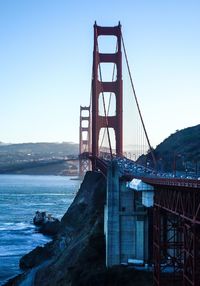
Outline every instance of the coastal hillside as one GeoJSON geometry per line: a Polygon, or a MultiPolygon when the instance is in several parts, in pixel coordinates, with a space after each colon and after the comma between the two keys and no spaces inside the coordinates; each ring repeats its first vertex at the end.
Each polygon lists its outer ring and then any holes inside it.
{"type": "Polygon", "coordinates": [[[3,174],[44,174],[61,175],[72,174],[77,173],[77,163],[73,159],[77,158],[78,152],[78,144],[66,142],[60,143],[47,143],[33,143],[11,144],[6,144],[0,143],[0,173],[3,174]],[[71,162],[67,160],[72,159],[71,162]]]}
{"type": "MultiPolygon", "coordinates": [[[[181,130],[178,130],[167,138],[155,148],[154,153],[157,163],[158,170],[165,171],[173,171],[175,167],[177,171],[191,172],[195,173],[200,171],[200,124],[195,126],[186,128],[181,130]]],[[[139,162],[144,165],[149,164],[147,165],[153,166],[151,154],[140,157],[139,162]]]]}

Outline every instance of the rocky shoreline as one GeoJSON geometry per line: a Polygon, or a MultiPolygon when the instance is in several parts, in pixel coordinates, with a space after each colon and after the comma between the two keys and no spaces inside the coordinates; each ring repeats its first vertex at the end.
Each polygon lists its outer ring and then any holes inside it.
{"type": "Polygon", "coordinates": [[[87,172],[79,190],[73,202],[61,220],[57,232],[52,241],[48,243],[43,247],[38,247],[22,257],[20,261],[20,268],[25,272],[8,281],[4,286],[88,286],[93,285],[98,286],[109,285],[152,285],[152,274],[122,267],[114,267],[110,269],[106,269],[105,262],[105,246],[103,224],[103,219],[104,207],[106,196],[106,182],[104,176],[97,172],[87,172]]]}

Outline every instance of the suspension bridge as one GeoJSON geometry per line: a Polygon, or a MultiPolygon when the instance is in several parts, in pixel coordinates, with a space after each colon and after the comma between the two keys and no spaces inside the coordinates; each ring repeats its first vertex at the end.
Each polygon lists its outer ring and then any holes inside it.
{"type": "MultiPolygon", "coordinates": [[[[168,174],[156,171],[156,162],[144,122],[134,86],[120,23],[113,27],[102,27],[94,23],[94,45],[90,105],[80,107],[80,141],[79,158],[80,164],[79,168],[81,177],[87,170],[101,171],[107,180],[107,200],[104,217],[104,226],[106,241],[106,262],[108,267],[117,264],[121,264],[131,260],[151,264],[154,277],[154,285],[180,285],[189,286],[200,285],[200,181],[194,178],[192,179],[173,177],[168,174]],[[131,92],[134,100],[140,125],[139,129],[142,135],[137,136],[139,143],[134,143],[137,147],[132,153],[134,159],[125,157],[123,146],[123,100],[125,100],[122,76],[123,57],[127,68],[131,92]],[[114,37],[116,41],[115,51],[110,53],[101,50],[100,39],[114,37]],[[142,166],[137,163],[137,158],[148,151],[152,157],[152,166],[142,166]],[[104,79],[103,67],[109,64],[113,66],[109,81],[104,79]]],[[[138,121],[133,124],[138,126],[138,121]]]]}

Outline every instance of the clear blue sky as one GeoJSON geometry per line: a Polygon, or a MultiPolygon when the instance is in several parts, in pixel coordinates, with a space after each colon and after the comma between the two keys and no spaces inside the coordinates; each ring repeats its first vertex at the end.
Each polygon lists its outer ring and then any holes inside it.
{"type": "MultiPolygon", "coordinates": [[[[103,26],[109,25],[114,26],[120,20],[122,25],[124,38],[134,79],[135,86],[148,132],[153,146],[155,146],[176,130],[199,124],[200,90],[200,0],[170,0],[166,1],[144,0],[104,0],[98,1],[86,0],[82,1],[62,0],[0,0],[0,136],[0,141],[7,142],[56,142],[69,141],[78,142],[79,132],[79,105],[89,105],[93,42],[93,27],[94,21],[103,26]]],[[[132,116],[130,111],[124,111],[130,124],[132,116]]],[[[131,144],[131,140],[126,136],[126,144],[131,144]]]]}

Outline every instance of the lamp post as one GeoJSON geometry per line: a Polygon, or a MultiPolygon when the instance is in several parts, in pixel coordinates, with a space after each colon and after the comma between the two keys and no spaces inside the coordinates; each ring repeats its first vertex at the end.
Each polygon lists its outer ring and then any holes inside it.
{"type": "Polygon", "coordinates": [[[174,152],[173,161],[173,172],[175,178],[176,176],[176,152],[174,152]]]}
{"type": "Polygon", "coordinates": [[[127,152],[125,152],[123,153],[124,157],[128,158],[127,157],[127,152]]]}
{"type": "Polygon", "coordinates": [[[134,153],[133,152],[131,156],[134,156],[134,160],[132,161],[136,161],[136,154],[134,153]]]}
{"type": "Polygon", "coordinates": [[[195,163],[195,175],[197,179],[198,176],[198,162],[196,158],[195,163]]]}
{"type": "Polygon", "coordinates": [[[146,173],[149,167],[150,163],[147,159],[146,161],[145,167],[145,171],[146,173]]]}
{"type": "Polygon", "coordinates": [[[177,153],[174,151],[173,164],[173,169],[174,177],[176,177],[177,171],[177,157],[182,157],[182,155],[177,153]]]}

